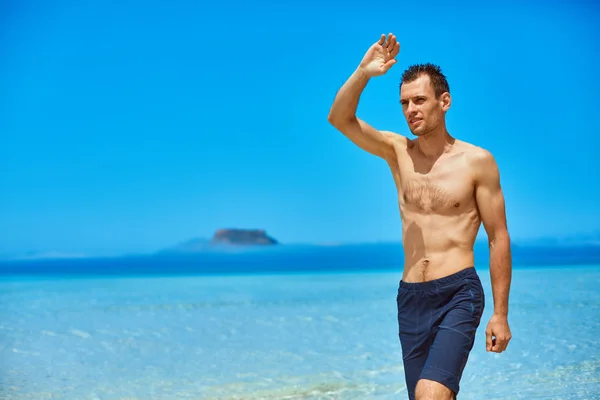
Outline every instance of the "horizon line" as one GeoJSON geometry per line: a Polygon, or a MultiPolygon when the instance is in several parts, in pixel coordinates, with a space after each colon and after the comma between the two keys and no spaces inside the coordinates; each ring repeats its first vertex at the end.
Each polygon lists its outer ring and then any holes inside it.
{"type": "MultiPolygon", "coordinates": [[[[368,245],[398,245],[401,249],[404,243],[400,240],[380,240],[366,241],[335,241],[313,242],[277,242],[276,244],[258,245],[223,244],[213,245],[209,243],[204,247],[195,251],[178,250],[176,245],[151,251],[129,252],[108,252],[104,253],[98,252],[89,253],[81,252],[42,251],[38,252],[32,251],[20,253],[8,253],[0,254],[0,261],[20,261],[53,260],[84,259],[115,258],[140,257],[149,257],[159,255],[187,255],[214,252],[221,250],[256,250],[286,247],[318,247],[327,248],[368,245]]],[[[600,238],[592,237],[582,237],[578,238],[570,237],[564,238],[556,237],[540,237],[535,238],[511,240],[511,247],[515,248],[522,247],[578,247],[583,246],[600,247],[600,238]]],[[[488,240],[484,238],[475,239],[474,246],[488,246],[488,240]]]]}

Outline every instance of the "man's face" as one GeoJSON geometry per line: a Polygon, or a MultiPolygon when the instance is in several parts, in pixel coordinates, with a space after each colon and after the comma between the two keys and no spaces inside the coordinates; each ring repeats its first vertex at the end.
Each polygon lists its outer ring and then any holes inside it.
{"type": "Polygon", "coordinates": [[[402,83],[400,100],[402,107],[403,113],[408,124],[410,131],[416,136],[422,136],[436,129],[443,121],[446,111],[450,105],[450,97],[448,93],[444,93],[440,97],[436,99],[434,89],[430,82],[429,76],[425,74],[410,82],[402,83]]]}

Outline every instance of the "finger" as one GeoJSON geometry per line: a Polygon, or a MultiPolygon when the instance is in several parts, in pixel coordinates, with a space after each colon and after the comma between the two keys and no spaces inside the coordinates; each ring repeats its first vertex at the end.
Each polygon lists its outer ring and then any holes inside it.
{"type": "Polygon", "coordinates": [[[490,331],[486,331],[486,351],[491,351],[493,345],[492,336],[490,331]]]}
{"type": "Polygon", "coordinates": [[[506,351],[506,350],[511,339],[511,337],[509,336],[505,338],[503,342],[502,351],[506,351]]]}
{"type": "Polygon", "coordinates": [[[398,42],[396,42],[390,54],[392,58],[395,58],[399,53],[400,47],[400,43],[398,42]]]}
{"type": "Polygon", "coordinates": [[[502,352],[504,347],[505,347],[505,342],[503,338],[501,337],[496,336],[492,338],[492,347],[491,351],[493,352],[500,353],[502,352]]]}
{"type": "Polygon", "coordinates": [[[378,44],[382,46],[383,46],[383,45],[385,41],[385,34],[382,34],[378,42],[376,43],[378,44]]]}
{"type": "Polygon", "coordinates": [[[501,353],[503,350],[504,342],[502,341],[503,340],[497,339],[493,345],[492,347],[492,351],[497,353],[501,353]]]}
{"type": "Polygon", "coordinates": [[[388,49],[390,52],[394,50],[393,49],[396,43],[396,39],[395,35],[394,35],[390,33],[389,35],[388,42],[388,49]]]}
{"type": "Polygon", "coordinates": [[[392,34],[390,32],[387,37],[387,39],[384,45],[383,44],[383,48],[387,49],[388,47],[389,49],[391,38],[392,38],[392,34]]]}
{"type": "Polygon", "coordinates": [[[498,341],[498,346],[499,352],[504,352],[507,348],[510,340],[510,336],[503,336],[505,337],[501,337],[498,341]]]}

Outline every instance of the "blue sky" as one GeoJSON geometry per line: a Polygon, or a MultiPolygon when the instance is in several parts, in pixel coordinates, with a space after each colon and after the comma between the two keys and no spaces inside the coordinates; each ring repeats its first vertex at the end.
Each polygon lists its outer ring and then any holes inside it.
{"type": "Polygon", "coordinates": [[[491,150],[498,161],[507,204],[508,226],[515,241],[544,236],[567,236],[598,232],[600,195],[597,160],[600,131],[597,100],[600,86],[597,76],[600,48],[599,7],[586,2],[528,2],[525,6],[514,2],[484,6],[473,3],[387,3],[369,8],[364,3],[306,2],[272,5],[266,2],[140,2],[59,1],[42,3],[8,1],[0,17],[0,132],[0,254],[30,251],[54,251],[92,254],[153,251],[193,237],[209,237],[220,227],[262,228],[284,243],[399,241],[401,230],[395,189],[386,164],[356,147],[327,123],[327,114],[336,92],[356,67],[369,46],[383,33],[394,32],[402,44],[398,62],[386,76],[371,80],[361,99],[358,115],[379,128],[409,134],[398,100],[398,82],[403,69],[414,62],[439,63],[448,78],[453,99],[447,125],[454,136],[491,150]]]}

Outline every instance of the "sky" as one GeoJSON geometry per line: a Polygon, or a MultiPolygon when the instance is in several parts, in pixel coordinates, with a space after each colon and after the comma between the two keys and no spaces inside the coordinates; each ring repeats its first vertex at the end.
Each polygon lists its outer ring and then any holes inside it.
{"type": "Polygon", "coordinates": [[[330,125],[326,118],[336,92],[355,69],[369,47],[383,33],[394,33],[402,45],[397,64],[384,76],[371,79],[361,98],[357,114],[374,126],[411,137],[399,103],[399,82],[402,71],[412,63],[438,63],[448,78],[453,102],[446,121],[451,135],[492,151],[499,166],[510,233],[514,240],[591,234],[600,230],[600,183],[598,163],[600,128],[598,109],[600,45],[600,7],[590,2],[507,2],[485,5],[474,2],[383,3],[310,1],[289,3],[247,2],[48,1],[43,3],[9,0],[0,7],[0,237],[0,255],[33,251],[84,254],[151,252],[197,237],[209,239],[218,228],[260,228],[283,243],[328,243],[400,241],[401,229],[396,190],[386,163],[358,148],[330,125]]]}

